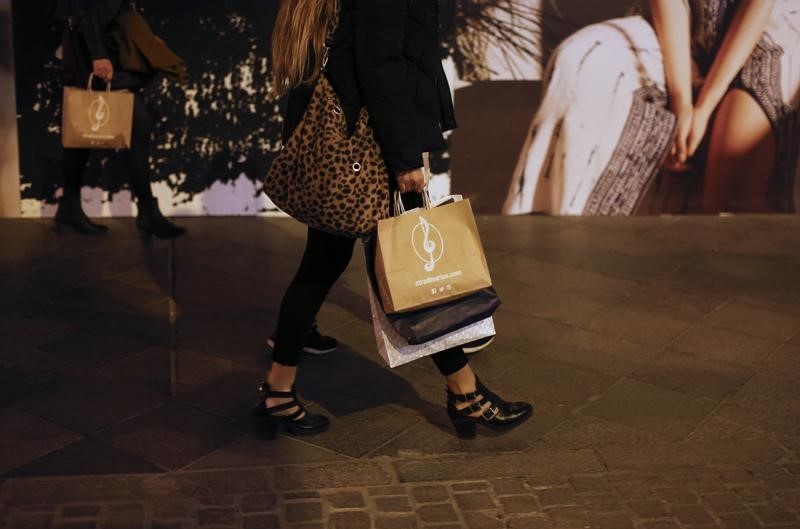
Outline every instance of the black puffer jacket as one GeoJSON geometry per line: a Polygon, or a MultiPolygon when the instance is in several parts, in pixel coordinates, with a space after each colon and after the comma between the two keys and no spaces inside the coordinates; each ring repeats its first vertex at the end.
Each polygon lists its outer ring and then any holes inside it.
{"type": "MultiPolygon", "coordinates": [[[[448,82],[442,67],[439,49],[439,8],[437,0],[343,0],[340,23],[334,34],[327,73],[342,102],[349,125],[354,125],[361,107],[366,106],[386,163],[392,175],[422,167],[422,152],[445,149],[446,145],[442,133],[457,126],[448,82]]],[[[291,135],[306,109],[313,88],[305,86],[290,92],[284,130],[284,139],[291,135]]]]}

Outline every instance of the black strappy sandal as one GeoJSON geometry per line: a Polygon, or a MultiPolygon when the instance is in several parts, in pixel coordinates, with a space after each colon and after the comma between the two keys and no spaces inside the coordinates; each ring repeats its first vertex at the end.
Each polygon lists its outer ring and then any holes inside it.
{"type": "Polygon", "coordinates": [[[477,388],[475,392],[458,395],[447,389],[447,412],[459,437],[463,439],[472,439],[476,436],[478,423],[496,432],[508,431],[520,425],[533,415],[533,408],[531,404],[523,402],[507,402],[485,387],[479,380],[475,380],[477,388]],[[457,409],[456,403],[470,403],[464,409],[457,409]],[[482,412],[477,416],[470,415],[477,412],[482,412]]]}
{"type": "Polygon", "coordinates": [[[297,400],[297,395],[294,385],[290,392],[272,391],[266,381],[259,386],[260,397],[253,410],[255,432],[266,439],[274,439],[283,431],[295,436],[308,436],[322,433],[328,429],[330,422],[328,418],[322,415],[309,413],[301,402],[297,400]],[[266,406],[266,398],[292,398],[291,402],[271,407],[266,406]],[[280,415],[281,412],[297,408],[295,412],[285,415],[280,415]]]}

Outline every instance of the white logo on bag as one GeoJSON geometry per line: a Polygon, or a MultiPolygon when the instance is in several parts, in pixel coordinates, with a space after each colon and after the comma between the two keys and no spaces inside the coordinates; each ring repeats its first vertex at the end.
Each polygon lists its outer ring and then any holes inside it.
{"type": "Polygon", "coordinates": [[[108,123],[110,116],[110,109],[108,104],[102,95],[99,95],[92,103],[89,108],[89,119],[92,125],[91,128],[93,132],[97,132],[108,123]]]}
{"type": "Polygon", "coordinates": [[[444,241],[442,236],[438,229],[424,218],[420,215],[418,224],[416,224],[412,232],[412,245],[415,252],[419,259],[425,263],[424,268],[426,272],[432,272],[435,268],[437,262],[441,260],[444,250],[444,241]]]}

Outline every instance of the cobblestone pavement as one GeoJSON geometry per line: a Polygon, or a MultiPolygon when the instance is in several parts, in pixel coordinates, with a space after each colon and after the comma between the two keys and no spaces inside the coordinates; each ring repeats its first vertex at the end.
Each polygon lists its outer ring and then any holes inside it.
{"type": "MultiPolygon", "coordinates": [[[[368,463],[343,463],[304,467],[284,467],[192,473],[179,472],[163,478],[123,477],[53,479],[12,482],[6,487],[7,528],[165,528],[232,527],[249,529],[290,528],[395,529],[418,528],[522,529],[561,528],[623,529],[710,528],[753,529],[765,527],[797,528],[800,509],[800,484],[797,464],[698,465],[653,471],[604,471],[598,460],[593,472],[478,479],[479,471],[474,479],[415,481],[430,475],[427,465],[471,465],[466,460],[392,461],[387,459],[368,463]],[[41,502],[43,492],[49,501],[41,502]]],[[[590,454],[555,454],[562,469],[591,467],[593,462],[590,454]]],[[[500,466],[519,461],[523,467],[531,467],[523,454],[498,456],[500,466]]]]}
{"type": "Polygon", "coordinates": [[[114,220],[108,238],[56,235],[45,221],[0,221],[0,526],[10,529],[157,528],[428,529],[543,529],[800,528],[800,246],[799,217],[670,218],[616,218],[482,217],[479,223],[495,285],[504,303],[496,317],[497,343],[471,360],[485,382],[504,396],[534,401],[536,417],[509,435],[463,441],[454,436],[444,413],[442,382],[429,362],[421,361],[389,371],[375,355],[361,255],[356,257],[320,314],[320,328],[343,342],[337,353],[305,359],[298,386],[311,407],[332,417],[331,431],[313,438],[262,441],[252,433],[247,415],[256,385],[270,365],[264,343],[273,326],[280,297],[302,251],[303,227],[281,219],[186,219],[191,236],[171,243],[140,243],[129,219],[114,220]]]}

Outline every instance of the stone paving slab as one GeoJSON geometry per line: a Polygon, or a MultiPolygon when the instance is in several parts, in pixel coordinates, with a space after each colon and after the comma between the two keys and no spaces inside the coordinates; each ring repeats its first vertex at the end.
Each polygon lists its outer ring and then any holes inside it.
{"type": "Polygon", "coordinates": [[[507,454],[477,455],[439,460],[421,460],[401,461],[396,464],[399,480],[408,482],[436,480],[446,476],[461,479],[483,479],[491,477],[502,477],[540,473],[552,475],[560,475],[581,472],[596,472],[602,470],[603,466],[593,451],[587,450],[539,453],[530,452],[507,454]]]}

